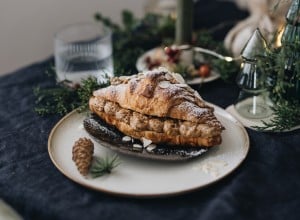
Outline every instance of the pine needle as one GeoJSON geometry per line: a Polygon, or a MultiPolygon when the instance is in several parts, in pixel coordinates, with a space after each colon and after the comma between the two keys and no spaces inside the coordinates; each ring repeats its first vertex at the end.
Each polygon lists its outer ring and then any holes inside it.
{"type": "Polygon", "coordinates": [[[260,131],[271,131],[280,132],[284,131],[289,130],[294,127],[300,125],[300,104],[297,102],[284,102],[280,104],[271,109],[274,111],[274,118],[269,122],[267,122],[263,121],[264,126],[260,127],[255,126],[254,128],[260,131]]]}
{"type": "Polygon", "coordinates": [[[34,88],[34,94],[36,97],[36,103],[35,112],[43,116],[52,114],[56,114],[63,115],[77,108],[80,113],[88,109],[88,101],[94,90],[108,86],[108,83],[98,84],[97,79],[93,77],[88,78],[83,80],[81,86],[77,87],[71,87],[67,86],[63,83],[62,83],[55,87],[49,88],[42,88],[38,87],[34,88]]]}
{"type": "Polygon", "coordinates": [[[105,158],[99,157],[95,157],[91,168],[90,171],[91,176],[94,178],[102,176],[106,174],[110,174],[114,168],[115,168],[121,164],[121,162],[118,156],[116,154],[111,158],[107,156],[105,158]]]}

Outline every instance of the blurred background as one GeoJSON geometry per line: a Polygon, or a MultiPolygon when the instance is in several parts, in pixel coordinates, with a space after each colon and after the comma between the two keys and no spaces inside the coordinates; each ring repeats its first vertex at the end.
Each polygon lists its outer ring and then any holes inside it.
{"type": "MultiPolygon", "coordinates": [[[[121,24],[121,12],[127,9],[134,13],[135,17],[140,18],[147,12],[153,12],[161,14],[171,14],[176,4],[176,0],[50,0],[28,0],[24,1],[16,0],[0,0],[0,75],[8,73],[32,63],[45,59],[53,54],[53,42],[54,34],[63,27],[69,24],[88,22],[94,22],[94,13],[99,12],[104,16],[109,17],[113,22],[121,24]]],[[[267,37],[268,33],[272,33],[285,22],[285,16],[290,0],[253,0],[249,1],[245,0],[194,0],[194,29],[204,28],[213,29],[213,37],[220,41],[224,40],[227,49],[231,50],[235,56],[239,54],[241,47],[258,26],[267,37]],[[281,1],[282,6],[274,10],[274,5],[281,1]]]]}
{"type": "Polygon", "coordinates": [[[128,9],[134,12],[137,17],[141,17],[144,13],[148,0],[58,0],[28,0],[24,1],[16,0],[1,0],[0,5],[0,76],[32,63],[46,58],[53,54],[53,37],[56,32],[64,26],[68,24],[87,22],[94,22],[93,15],[98,11],[105,16],[110,17],[115,22],[120,23],[121,16],[120,12],[124,9],[128,9]]]}

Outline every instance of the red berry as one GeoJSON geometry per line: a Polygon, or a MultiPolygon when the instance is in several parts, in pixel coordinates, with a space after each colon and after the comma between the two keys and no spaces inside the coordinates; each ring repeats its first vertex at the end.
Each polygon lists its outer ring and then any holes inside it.
{"type": "Polygon", "coordinates": [[[204,64],[200,66],[198,70],[198,72],[201,78],[202,77],[208,77],[210,75],[211,71],[211,69],[209,65],[208,64],[204,64]]]}
{"type": "Polygon", "coordinates": [[[165,54],[170,56],[172,53],[172,49],[169,47],[165,47],[164,50],[165,54]]]}

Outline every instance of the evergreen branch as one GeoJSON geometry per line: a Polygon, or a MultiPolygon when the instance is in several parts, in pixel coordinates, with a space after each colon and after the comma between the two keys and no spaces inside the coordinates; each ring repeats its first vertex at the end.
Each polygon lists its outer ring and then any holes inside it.
{"type": "Polygon", "coordinates": [[[108,82],[106,83],[98,84],[97,79],[92,77],[90,77],[85,80],[82,81],[82,85],[78,88],[77,93],[78,98],[80,101],[80,105],[77,107],[80,113],[81,112],[85,111],[89,108],[88,107],[89,100],[93,92],[94,91],[101,88],[106,87],[110,84],[108,82]]]}
{"type": "Polygon", "coordinates": [[[112,158],[109,158],[107,155],[105,158],[99,157],[95,157],[92,165],[90,171],[92,177],[94,178],[102,176],[106,174],[110,174],[114,168],[115,168],[121,164],[121,162],[118,156],[118,155],[115,154],[112,158]]]}
{"type": "MultiPolygon", "coordinates": [[[[267,78],[267,87],[270,92],[270,96],[276,105],[272,108],[274,118],[269,122],[263,122],[263,127],[253,127],[261,131],[282,131],[289,130],[293,127],[300,125],[300,115],[299,90],[297,87],[300,82],[300,63],[299,59],[300,43],[297,39],[291,44],[287,42],[280,49],[272,46],[274,42],[271,42],[268,49],[265,54],[260,56],[257,63],[258,67],[267,78]],[[291,68],[287,71],[287,66],[291,68]]],[[[275,32],[274,38],[275,40],[279,34],[275,32]]]]}
{"type": "Polygon", "coordinates": [[[54,88],[50,88],[42,89],[39,87],[34,88],[34,94],[37,98],[35,104],[36,104],[35,111],[40,115],[45,116],[43,115],[56,114],[63,115],[74,109],[74,107],[78,105],[79,104],[77,99],[76,98],[76,91],[73,89],[65,87],[59,86],[61,87],[54,88]]]}
{"type": "Polygon", "coordinates": [[[269,122],[262,121],[264,126],[260,127],[256,126],[252,127],[260,131],[274,131],[279,132],[289,130],[294,127],[300,125],[300,103],[295,101],[291,103],[286,101],[282,103],[277,105],[273,108],[272,109],[274,112],[274,118],[269,122]]]}
{"type": "Polygon", "coordinates": [[[63,115],[75,109],[77,109],[81,112],[88,109],[88,101],[93,91],[106,86],[109,84],[98,84],[96,78],[91,77],[82,81],[82,85],[77,87],[72,88],[64,85],[65,84],[60,84],[56,87],[52,88],[46,88],[42,89],[39,87],[34,88],[34,95],[36,96],[36,100],[35,104],[36,104],[35,110],[38,114],[43,116],[52,114],[56,114],[63,115]]]}

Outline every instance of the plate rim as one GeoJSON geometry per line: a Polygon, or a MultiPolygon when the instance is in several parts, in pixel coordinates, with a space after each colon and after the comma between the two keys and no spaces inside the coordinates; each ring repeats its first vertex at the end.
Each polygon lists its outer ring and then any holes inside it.
{"type": "Polygon", "coordinates": [[[53,137],[58,127],[65,121],[70,117],[75,114],[85,114],[83,113],[79,113],[77,108],[70,112],[63,117],[55,124],[50,133],[48,137],[48,153],[51,160],[55,167],[65,176],[70,180],[86,188],[111,195],[129,198],[162,198],[166,197],[177,196],[193,192],[197,190],[205,188],[217,182],[222,179],[224,179],[230,175],[236,170],[237,170],[246,158],[249,152],[250,148],[250,141],[249,136],[246,130],[242,124],[233,116],[231,114],[220,107],[211,103],[205,102],[208,104],[225,112],[221,115],[226,114],[226,118],[230,120],[237,125],[242,132],[245,142],[243,148],[247,149],[246,150],[244,155],[241,159],[236,165],[236,166],[224,175],[218,177],[207,183],[203,185],[181,190],[177,190],[176,192],[156,193],[133,193],[119,192],[108,190],[102,187],[98,187],[92,186],[88,184],[80,179],[74,178],[65,171],[56,161],[52,152],[52,147],[51,142],[52,144],[53,137]]]}
{"type": "MultiPolygon", "coordinates": [[[[221,77],[220,73],[219,73],[214,69],[215,70],[211,70],[214,72],[215,76],[212,76],[210,80],[209,76],[208,78],[197,77],[193,79],[185,79],[186,83],[189,85],[197,85],[205,83],[208,83],[216,80],[220,78],[221,77]],[[192,82],[194,81],[198,81],[199,80],[201,81],[199,82],[192,82]],[[207,80],[205,82],[205,79],[209,79],[207,80]],[[202,82],[201,80],[202,78],[203,80],[202,82]]],[[[161,47],[155,47],[151,49],[146,51],[138,57],[135,64],[136,68],[139,72],[144,71],[148,71],[147,69],[141,70],[143,69],[139,68],[140,64],[143,63],[142,59],[148,54],[149,54],[158,49],[161,49],[161,47]]]]}

